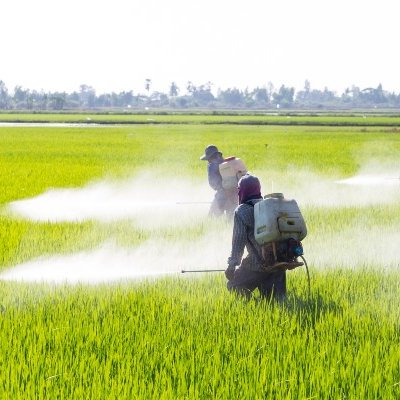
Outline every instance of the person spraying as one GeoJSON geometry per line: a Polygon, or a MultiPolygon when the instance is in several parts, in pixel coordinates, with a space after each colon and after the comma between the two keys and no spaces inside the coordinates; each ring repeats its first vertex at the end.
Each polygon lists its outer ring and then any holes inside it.
{"type": "Polygon", "coordinates": [[[240,178],[242,176],[247,172],[247,170],[244,164],[239,158],[233,157],[224,158],[222,154],[215,145],[210,145],[205,148],[205,153],[200,158],[199,160],[208,161],[207,170],[209,186],[216,192],[210,207],[209,214],[211,216],[220,216],[225,214],[228,216],[233,216],[233,213],[238,204],[237,189],[237,185],[240,178]]]}
{"type": "Polygon", "coordinates": [[[281,300],[286,297],[286,270],[291,270],[304,264],[297,261],[297,257],[302,257],[303,249],[300,240],[306,236],[307,230],[302,216],[295,200],[286,200],[281,193],[276,193],[263,197],[261,195],[261,186],[258,178],[247,173],[238,183],[238,198],[239,204],[234,213],[234,221],[231,254],[228,259],[228,266],[224,273],[228,279],[227,286],[228,290],[250,297],[253,291],[258,288],[261,296],[281,300]],[[245,247],[248,254],[243,258],[245,247]]]}

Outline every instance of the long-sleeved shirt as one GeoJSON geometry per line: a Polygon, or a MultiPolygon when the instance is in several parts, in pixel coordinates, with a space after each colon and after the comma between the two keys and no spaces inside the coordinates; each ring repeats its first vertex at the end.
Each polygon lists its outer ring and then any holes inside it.
{"type": "Polygon", "coordinates": [[[239,265],[243,268],[255,271],[258,271],[263,265],[263,261],[261,247],[256,241],[254,235],[254,204],[263,199],[252,200],[237,207],[234,214],[234,221],[232,243],[232,249],[230,257],[228,259],[228,266],[235,266],[239,265]],[[247,249],[248,255],[242,260],[245,247],[247,249]]]}
{"type": "Polygon", "coordinates": [[[208,174],[208,180],[209,184],[213,189],[217,191],[222,189],[222,177],[219,170],[219,166],[223,161],[224,160],[221,155],[217,160],[208,163],[208,168],[207,166],[208,174]]]}

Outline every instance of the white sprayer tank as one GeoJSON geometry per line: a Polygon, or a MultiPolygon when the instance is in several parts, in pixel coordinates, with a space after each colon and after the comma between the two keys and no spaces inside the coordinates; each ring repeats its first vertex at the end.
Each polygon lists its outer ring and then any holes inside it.
{"type": "Polygon", "coordinates": [[[243,161],[239,158],[233,157],[229,157],[224,160],[219,166],[219,170],[222,178],[222,184],[223,188],[228,190],[233,189],[237,189],[238,182],[240,178],[246,174],[247,169],[243,161]]]}
{"type": "Polygon", "coordinates": [[[254,233],[257,243],[261,245],[286,239],[293,238],[300,241],[306,237],[307,233],[306,225],[296,201],[294,200],[285,199],[282,193],[274,193],[268,195],[261,201],[254,205],[254,216],[255,224],[254,233]]]}

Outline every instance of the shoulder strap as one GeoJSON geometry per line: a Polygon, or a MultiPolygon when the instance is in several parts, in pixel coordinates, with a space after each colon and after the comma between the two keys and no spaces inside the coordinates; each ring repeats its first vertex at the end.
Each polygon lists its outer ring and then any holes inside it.
{"type": "MultiPolygon", "coordinates": [[[[254,245],[248,237],[248,242],[253,251],[261,265],[263,265],[264,266],[266,262],[261,253],[261,257],[258,251],[254,245]]],[[[248,200],[248,201],[243,204],[245,204],[249,205],[254,208],[254,203],[253,205],[252,200],[248,200]]]]}

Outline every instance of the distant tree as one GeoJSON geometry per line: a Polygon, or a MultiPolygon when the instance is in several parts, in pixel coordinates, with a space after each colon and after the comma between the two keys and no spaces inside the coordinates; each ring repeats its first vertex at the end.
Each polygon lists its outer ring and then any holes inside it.
{"type": "Polygon", "coordinates": [[[208,106],[211,103],[215,100],[214,96],[211,91],[212,82],[208,82],[205,84],[203,84],[199,86],[194,90],[192,94],[193,98],[198,105],[208,106]]]}
{"type": "Polygon", "coordinates": [[[0,81],[0,108],[3,109],[8,109],[10,106],[10,98],[8,92],[8,90],[5,84],[1,79],[0,81]]]}
{"type": "Polygon", "coordinates": [[[240,90],[236,88],[231,89],[229,87],[227,90],[223,91],[220,92],[220,96],[219,96],[223,103],[224,103],[229,106],[236,106],[243,105],[244,103],[245,98],[244,93],[240,90]]]}
{"type": "Polygon", "coordinates": [[[188,97],[178,97],[176,101],[176,104],[181,108],[187,108],[189,103],[188,99],[186,98],[188,97]]]}
{"type": "Polygon", "coordinates": [[[351,92],[350,88],[346,88],[344,92],[342,93],[341,98],[341,102],[345,104],[346,105],[350,103],[352,99],[351,96],[351,92]]]}
{"type": "Polygon", "coordinates": [[[186,84],[187,94],[178,97],[179,89],[175,82],[171,83],[168,94],[160,92],[150,93],[151,80],[146,78],[146,86],[147,94],[139,94],[134,96],[132,91],[112,92],[97,96],[94,88],[84,84],[80,86],[79,90],[68,94],[64,92],[47,92],[25,89],[18,84],[10,95],[4,82],[0,80],[0,109],[12,109],[45,110],[50,108],[56,110],[67,108],[91,108],[95,107],[114,108],[125,108],[133,105],[138,107],[148,105],[156,108],[165,106],[186,108],[193,107],[239,107],[243,108],[268,107],[275,105],[284,108],[296,107],[313,109],[318,108],[350,108],[354,107],[363,108],[381,107],[400,108],[400,94],[390,93],[384,90],[381,83],[376,88],[368,87],[362,90],[354,84],[338,96],[326,87],[322,90],[312,89],[309,80],[305,81],[303,90],[296,93],[294,88],[283,85],[276,91],[270,81],[266,87],[247,88],[243,90],[232,88],[225,90],[218,89],[218,94],[216,98],[211,90],[212,83],[208,82],[197,86],[190,81],[186,84]]]}
{"type": "Polygon", "coordinates": [[[386,93],[385,97],[387,101],[388,106],[393,107],[400,107],[400,94],[398,95],[395,94],[397,93],[391,92],[390,93],[386,93]]]}
{"type": "Polygon", "coordinates": [[[267,89],[269,97],[269,102],[273,101],[272,100],[272,96],[274,92],[274,87],[273,83],[269,81],[267,85],[267,89]]]}
{"type": "Polygon", "coordinates": [[[383,90],[382,84],[379,84],[377,88],[367,88],[362,90],[360,95],[364,102],[371,104],[381,104],[387,102],[387,99],[383,90]]]}
{"type": "Polygon", "coordinates": [[[375,89],[374,94],[374,101],[377,103],[384,103],[386,100],[385,94],[383,89],[382,84],[379,84],[377,88],[375,89]]]}
{"type": "Polygon", "coordinates": [[[95,106],[96,97],[96,93],[94,88],[88,85],[84,84],[83,84],[81,85],[80,86],[80,94],[79,92],[80,98],[80,103],[81,107],[86,107],[91,108],[95,106]]]}
{"type": "MultiPolygon", "coordinates": [[[[76,91],[75,91],[70,94],[67,95],[66,100],[66,106],[72,108],[79,108],[80,106],[80,94],[76,91]]],[[[50,97],[50,94],[49,95],[50,97]]]]}
{"type": "Polygon", "coordinates": [[[120,92],[119,96],[120,98],[120,102],[122,107],[130,106],[133,104],[134,100],[133,92],[131,91],[125,92],[127,91],[122,91],[124,92],[120,92]]]}
{"type": "Polygon", "coordinates": [[[14,92],[13,99],[14,103],[17,108],[26,108],[28,103],[27,101],[29,94],[29,89],[24,89],[20,86],[18,85],[14,87],[14,92]]]}
{"type": "Polygon", "coordinates": [[[296,94],[296,106],[304,108],[318,108],[329,107],[340,101],[340,99],[335,96],[335,92],[330,91],[326,86],[323,91],[316,89],[311,90],[311,86],[306,79],[304,89],[296,94]]]}
{"type": "Polygon", "coordinates": [[[351,92],[353,100],[353,101],[357,101],[359,99],[361,92],[360,88],[354,85],[352,85],[351,92]]]}
{"type": "Polygon", "coordinates": [[[249,89],[250,88],[246,87],[243,92],[244,99],[243,102],[244,102],[243,106],[247,108],[252,108],[255,104],[254,95],[254,91],[249,89]]]}
{"type": "Polygon", "coordinates": [[[296,97],[296,102],[300,104],[305,106],[309,104],[310,100],[311,89],[311,85],[309,80],[305,80],[304,87],[302,91],[297,92],[296,97]]]}
{"type": "Polygon", "coordinates": [[[176,97],[178,94],[179,93],[179,89],[175,82],[172,82],[170,86],[169,93],[170,96],[172,97],[176,97]]]}
{"type": "Polygon", "coordinates": [[[149,93],[151,85],[151,79],[147,78],[146,80],[145,78],[145,89],[147,92],[149,96],[149,93]]]}
{"type": "Polygon", "coordinates": [[[352,85],[351,88],[346,88],[344,92],[341,97],[341,101],[347,106],[345,107],[353,107],[360,106],[362,102],[362,96],[363,96],[362,92],[358,86],[352,85]]]}
{"type": "Polygon", "coordinates": [[[152,93],[150,97],[150,102],[153,107],[162,107],[168,105],[169,101],[168,96],[164,93],[156,91],[152,93]]]}
{"type": "Polygon", "coordinates": [[[108,93],[104,93],[104,94],[99,95],[96,100],[96,105],[99,107],[103,108],[108,107],[112,107],[112,95],[108,93]]]}
{"type": "Polygon", "coordinates": [[[269,105],[269,94],[266,88],[258,88],[258,87],[254,89],[252,93],[252,96],[256,105],[264,107],[269,105]]]}
{"type": "Polygon", "coordinates": [[[43,91],[41,91],[38,96],[37,102],[38,106],[41,110],[46,110],[48,105],[49,98],[48,94],[43,91]]]}
{"type": "Polygon", "coordinates": [[[310,81],[306,79],[304,85],[304,92],[307,94],[309,94],[311,90],[311,86],[310,81]]]}
{"type": "Polygon", "coordinates": [[[294,100],[294,96],[295,90],[293,87],[289,88],[284,85],[282,85],[279,90],[279,92],[273,94],[273,100],[275,105],[285,108],[289,108],[293,106],[294,100]]]}
{"type": "Polygon", "coordinates": [[[190,81],[188,81],[186,86],[187,92],[191,95],[193,95],[196,91],[197,89],[195,85],[190,81]]]}
{"type": "Polygon", "coordinates": [[[66,100],[66,93],[64,92],[54,92],[51,97],[50,106],[55,110],[62,110],[64,107],[66,100]]]}

